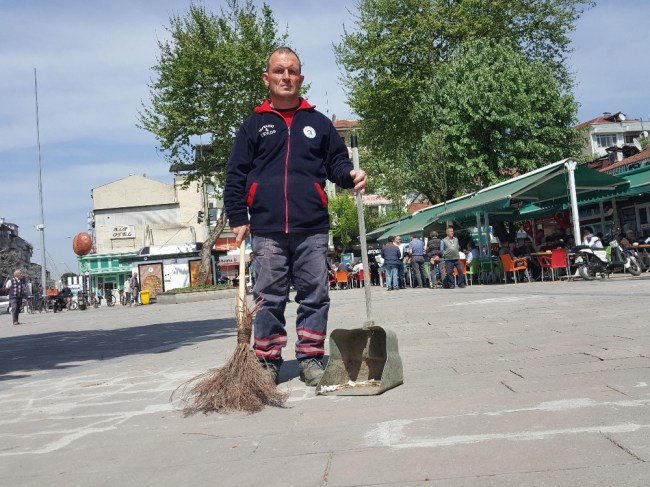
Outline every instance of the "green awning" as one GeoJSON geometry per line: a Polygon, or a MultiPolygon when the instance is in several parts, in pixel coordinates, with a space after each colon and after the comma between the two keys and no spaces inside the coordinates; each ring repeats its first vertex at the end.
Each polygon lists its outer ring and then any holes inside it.
{"type": "Polygon", "coordinates": [[[376,239],[380,242],[386,242],[389,236],[394,236],[399,235],[404,238],[411,234],[417,235],[421,237],[425,236],[425,231],[433,226],[438,222],[443,225],[446,220],[445,218],[439,218],[441,213],[448,211],[465,200],[467,196],[462,197],[428,207],[421,210],[400,221],[398,224],[390,228],[376,239]]]}
{"type": "Polygon", "coordinates": [[[405,217],[393,219],[388,222],[386,222],[374,230],[366,233],[366,241],[376,241],[381,235],[395,226],[403,220],[409,218],[410,215],[403,216],[405,217]]]}
{"type": "MultiPolygon", "coordinates": [[[[469,220],[475,217],[476,213],[489,212],[491,220],[496,221],[500,219],[507,220],[516,215],[521,207],[531,203],[539,207],[547,206],[547,202],[553,205],[558,205],[568,201],[569,197],[567,160],[562,160],[544,167],[481,190],[469,196],[464,202],[438,215],[440,218],[458,221],[469,220]]],[[[584,166],[577,166],[574,172],[578,199],[582,193],[599,194],[613,191],[623,185],[627,186],[628,182],[624,179],[590,169],[584,166]]]]}
{"type": "MultiPolygon", "coordinates": [[[[620,198],[624,198],[650,192],[650,167],[645,167],[619,175],[617,176],[628,182],[628,184],[620,185],[613,190],[607,191],[602,190],[585,192],[578,195],[578,205],[581,206],[608,200],[620,198]]],[[[518,212],[519,219],[524,219],[535,218],[539,216],[543,216],[560,211],[564,211],[570,208],[569,202],[565,198],[553,201],[551,200],[539,204],[531,203],[523,206],[518,212]]]]}

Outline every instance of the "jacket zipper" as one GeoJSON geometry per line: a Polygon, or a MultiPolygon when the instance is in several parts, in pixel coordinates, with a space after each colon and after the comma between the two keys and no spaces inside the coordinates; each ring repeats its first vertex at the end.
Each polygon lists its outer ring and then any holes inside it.
{"type": "Polygon", "coordinates": [[[287,148],[285,162],[284,188],[285,206],[285,233],[289,234],[289,216],[288,193],[288,169],[290,149],[291,131],[289,126],[286,128],[288,129],[287,148]]]}

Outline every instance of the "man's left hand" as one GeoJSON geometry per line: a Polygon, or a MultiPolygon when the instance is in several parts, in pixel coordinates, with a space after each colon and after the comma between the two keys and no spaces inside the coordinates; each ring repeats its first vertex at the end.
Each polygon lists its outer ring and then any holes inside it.
{"type": "Polygon", "coordinates": [[[354,190],[359,191],[362,195],[365,191],[365,189],[367,182],[367,177],[366,172],[360,169],[358,175],[354,169],[350,173],[351,179],[352,177],[354,184],[355,182],[354,190]]]}

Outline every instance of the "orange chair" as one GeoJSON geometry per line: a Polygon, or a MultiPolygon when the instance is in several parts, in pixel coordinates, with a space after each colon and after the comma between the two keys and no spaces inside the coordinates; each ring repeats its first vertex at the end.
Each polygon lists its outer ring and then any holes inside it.
{"type": "Polygon", "coordinates": [[[520,258],[514,259],[508,254],[502,254],[499,256],[503,266],[504,275],[507,276],[507,272],[512,272],[513,274],[514,283],[517,284],[517,271],[524,271],[525,275],[530,283],[530,276],[528,271],[528,267],[526,259],[520,258]]]}
{"type": "MultiPolygon", "coordinates": [[[[467,280],[467,274],[466,259],[460,259],[461,266],[466,282],[467,280]]],[[[458,278],[457,280],[458,272],[456,267],[453,268],[454,281],[457,286],[458,282],[458,278]]],[[[471,284],[471,283],[472,282],[468,283],[471,284]]]]}
{"type": "Polygon", "coordinates": [[[541,279],[543,282],[544,278],[544,272],[547,268],[548,269],[552,278],[552,280],[554,280],[553,269],[551,263],[551,255],[542,255],[538,256],[538,261],[540,265],[541,269],[541,279]]]}
{"type": "Polygon", "coordinates": [[[342,284],[346,284],[346,288],[349,287],[348,272],[344,270],[337,270],[336,273],[336,281],[337,289],[340,289],[342,284]]]}

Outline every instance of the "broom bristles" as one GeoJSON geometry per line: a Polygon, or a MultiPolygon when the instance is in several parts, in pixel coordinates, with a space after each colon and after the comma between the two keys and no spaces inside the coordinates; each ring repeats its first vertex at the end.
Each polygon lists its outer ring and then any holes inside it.
{"type": "Polygon", "coordinates": [[[237,313],[238,318],[237,329],[238,342],[235,351],[223,367],[210,369],[182,384],[173,395],[180,390],[180,399],[183,404],[182,412],[186,416],[201,412],[205,413],[216,412],[223,413],[237,411],[243,411],[251,413],[258,412],[268,405],[282,408],[288,396],[279,390],[269,374],[262,368],[249,343],[251,334],[253,315],[260,306],[257,302],[250,310],[242,299],[239,303],[244,312],[237,313]]]}

